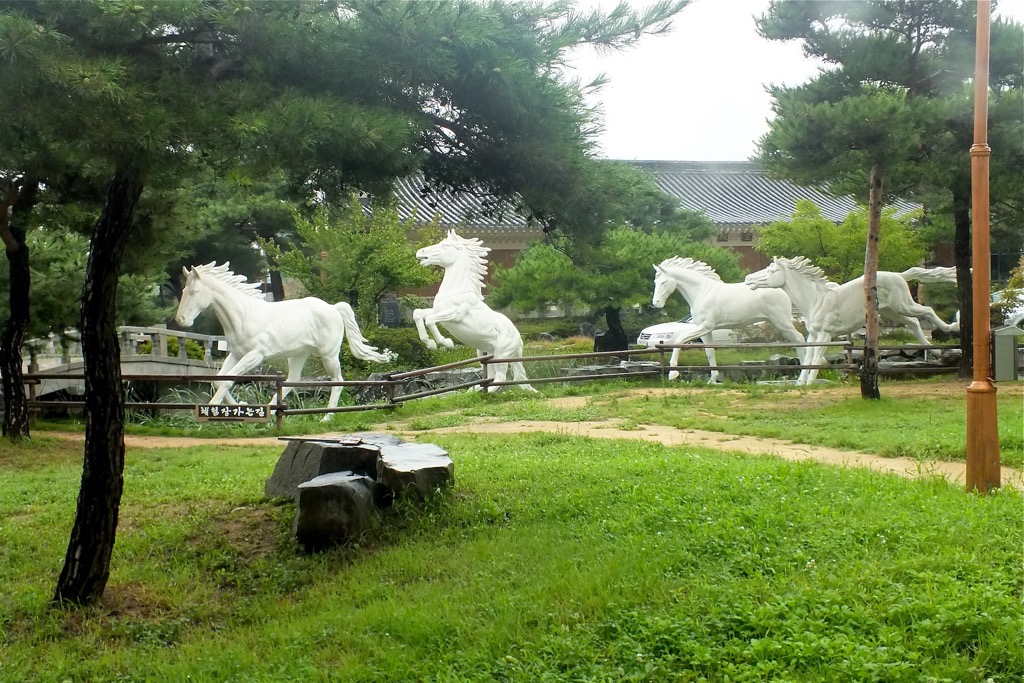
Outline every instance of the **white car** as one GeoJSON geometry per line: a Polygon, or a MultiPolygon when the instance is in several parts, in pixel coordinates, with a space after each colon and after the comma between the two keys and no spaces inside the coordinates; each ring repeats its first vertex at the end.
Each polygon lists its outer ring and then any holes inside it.
{"type": "MultiPolygon", "coordinates": [[[[698,329],[690,317],[680,321],[656,324],[643,329],[637,339],[636,345],[653,348],[659,344],[670,344],[683,333],[691,333],[698,329]]],[[[723,329],[712,331],[713,341],[724,342],[731,342],[736,341],[735,331],[723,329]]],[[[697,344],[700,340],[690,340],[697,344]]]]}
{"type": "MultiPolygon", "coordinates": [[[[1014,293],[1019,297],[1017,305],[1011,306],[1004,306],[1002,312],[1003,324],[1011,326],[1020,327],[1022,322],[1024,322],[1024,297],[1021,297],[1020,290],[1008,290],[1014,293]]],[[[995,304],[1000,304],[1006,301],[1007,297],[1007,292],[999,291],[993,294],[990,301],[995,304]]]]}

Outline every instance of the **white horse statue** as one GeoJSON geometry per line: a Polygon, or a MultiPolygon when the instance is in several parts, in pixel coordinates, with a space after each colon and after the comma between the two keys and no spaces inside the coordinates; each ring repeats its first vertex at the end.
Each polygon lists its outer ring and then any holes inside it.
{"type": "MultiPolygon", "coordinates": [[[[834,336],[849,334],[863,327],[866,321],[866,303],[862,276],[841,285],[831,282],[824,277],[823,271],[804,257],[783,258],[776,256],[766,268],[746,276],[745,283],[755,291],[765,288],[780,288],[788,294],[803,316],[808,333],[807,342],[829,342],[834,336]]],[[[914,267],[900,273],[885,271],[877,271],[877,296],[879,312],[895,318],[908,327],[921,345],[930,345],[924,335],[918,318],[927,319],[937,328],[947,332],[956,329],[956,325],[943,322],[931,308],[914,302],[907,281],[956,283],[955,268],[927,268],[914,267]]],[[[807,365],[823,365],[827,346],[809,347],[807,365]]],[[[805,370],[800,373],[798,384],[812,384],[818,375],[817,369],[805,370]]]]}
{"type": "MultiPolygon", "coordinates": [[[[277,302],[266,302],[257,283],[248,283],[243,276],[234,274],[227,263],[220,265],[212,263],[182,269],[186,279],[175,319],[181,327],[190,327],[199,313],[211,307],[221,324],[230,348],[218,375],[242,375],[260,366],[267,358],[284,357],[288,364],[288,382],[299,382],[305,361],[312,354],[319,355],[332,381],[343,381],[339,357],[342,342],[347,332],[351,352],[358,359],[385,363],[390,356],[367,344],[360,330],[351,306],[343,301],[332,306],[315,297],[277,302]]],[[[217,389],[210,404],[237,403],[230,393],[231,381],[216,382],[217,389]]],[[[342,388],[333,386],[328,407],[337,408],[342,388]]],[[[284,387],[281,400],[291,391],[293,387],[284,387]]],[[[326,413],[324,420],[330,419],[334,414],[326,413]]]]}
{"type": "MultiPolygon", "coordinates": [[[[413,318],[421,340],[432,350],[439,344],[447,348],[454,348],[453,340],[444,336],[436,326],[440,323],[453,336],[465,344],[474,348],[481,354],[491,354],[500,358],[514,358],[523,356],[523,343],[520,333],[508,317],[487,307],[482,294],[483,281],[487,271],[486,256],[490,249],[482,246],[480,239],[460,237],[454,230],[449,230],[444,240],[418,250],[416,256],[422,266],[442,266],[445,272],[431,308],[413,310],[413,318]]],[[[497,381],[506,381],[507,365],[511,365],[514,381],[527,380],[522,362],[487,364],[487,377],[497,381]]],[[[517,385],[532,391],[529,384],[517,385]]]]}
{"type": "MultiPolygon", "coordinates": [[[[665,260],[659,265],[655,265],[655,289],[651,305],[661,309],[670,295],[677,289],[689,304],[692,319],[697,328],[672,340],[671,344],[681,344],[699,337],[705,345],[712,342],[711,332],[717,329],[738,329],[757,322],[768,322],[786,338],[796,344],[796,351],[801,361],[806,356],[801,345],[805,340],[792,322],[792,302],[783,292],[776,290],[754,291],[742,283],[724,283],[716,272],[704,262],[676,256],[665,260]]],[[[712,370],[709,382],[717,382],[718,374],[714,348],[706,347],[705,352],[712,370]]],[[[670,365],[677,365],[680,349],[676,348],[672,352],[670,365]]],[[[673,369],[668,376],[669,380],[677,378],[680,374],[673,369]]]]}

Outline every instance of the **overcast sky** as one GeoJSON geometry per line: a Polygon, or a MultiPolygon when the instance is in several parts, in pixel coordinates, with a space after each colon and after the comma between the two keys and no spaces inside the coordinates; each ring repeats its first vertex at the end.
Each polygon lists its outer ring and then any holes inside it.
{"type": "MultiPolygon", "coordinates": [[[[575,73],[585,83],[602,72],[611,79],[596,99],[604,114],[605,133],[599,138],[602,157],[629,160],[743,160],[753,156],[757,140],[766,132],[771,100],[764,88],[768,84],[798,85],[816,75],[818,65],[802,55],[800,44],[764,40],[757,35],[753,16],[765,13],[770,0],[696,0],[677,16],[671,34],[641,39],[639,45],[626,51],[598,54],[590,50],[574,56],[575,73]]],[[[996,14],[1024,21],[1024,0],[999,0],[996,14]]],[[[613,7],[617,0],[578,0],[577,7],[613,7]]],[[[651,3],[629,0],[639,8],[651,3]]]]}

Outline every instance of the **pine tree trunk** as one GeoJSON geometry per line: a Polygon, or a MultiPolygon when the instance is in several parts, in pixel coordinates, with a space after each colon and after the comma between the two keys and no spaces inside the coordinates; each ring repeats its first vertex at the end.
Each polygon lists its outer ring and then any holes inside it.
{"type": "Polygon", "coordinates": [[[969,186],[963,187],[958,186],[953,189],[954,251],[960,314],[960,328],[959,332],[961,355],[958,377],[962,379],[970,379],[973,374],[973,286],[971,266],[971,224],[970,215],[971,195],[969,186]]]}
{"type": "Polygon", "coordinates": [[[870,182],[867,241],[865,253],[864,276],[866,323],[866,334],[864,354],[860,377],[862,399],[879,399],[878,369],[879,322],[877,292],[877,279],[882,197],[882,178],[877,163],[872,166],[870,182]]]}
{"type": "Polygon", "coordinates": [[[9,303],[10,315],[0,337],[0,372],[4,402],[2,434],[12,441],[30,438],[28,402],[23,377],[21,348],[27,335],[30,318],[30,269],[29,251],[25,241],[27,221],[37,197],[38,183],[32,179],[25,179],[19,188],[12,188],[13,205],[8,213],[5,203],[2,231],[10,277],[9,303]]]}
{"type": "Polygon", "coordinates": [[[124,454],[124,395],[121,381],[120,352],[116,329],[115,306],[118,276],[133,217],[142,189],[141,176],[119,167],[110,183],[105,206],[92,234],[83,296],[81,332],[85,374],[85,447],[83,471],[75,519],[63,567],[54,596],[54,601],[87,604],[96,602],[101,598],[109,576],[110,559],[114,547],[123,482],[124,454]]]}

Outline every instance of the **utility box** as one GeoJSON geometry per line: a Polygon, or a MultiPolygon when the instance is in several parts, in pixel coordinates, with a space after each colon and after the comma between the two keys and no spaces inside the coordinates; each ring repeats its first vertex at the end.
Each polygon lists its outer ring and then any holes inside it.
{"type": "Polygon", "coordinates": [[[1002,326],[992,330],[992,355],[993,377],[994,381],[1015,381],[1020,371],[1020,366],[1018,350],[1018,339],[1024,335],[1024,330],[1013,326],[1002,326]]]}

